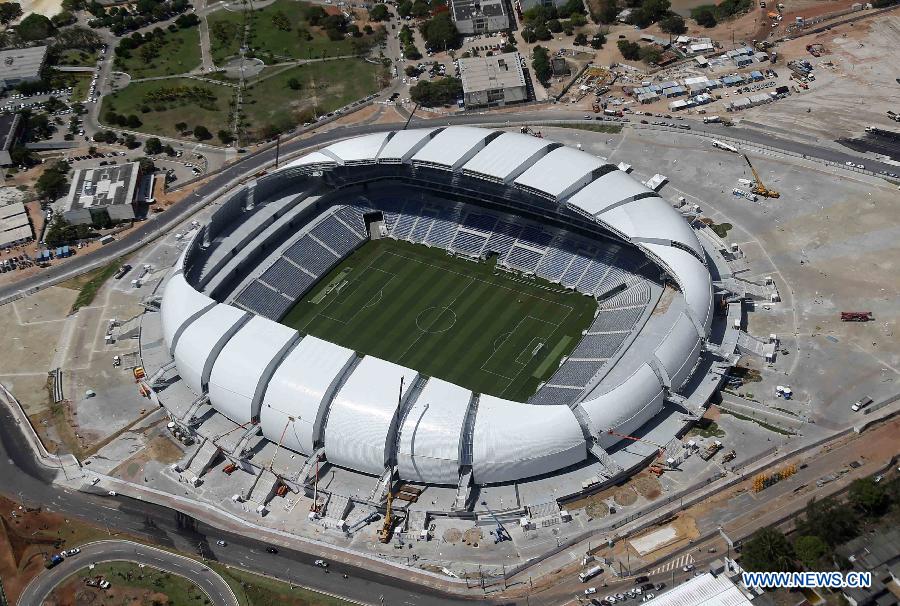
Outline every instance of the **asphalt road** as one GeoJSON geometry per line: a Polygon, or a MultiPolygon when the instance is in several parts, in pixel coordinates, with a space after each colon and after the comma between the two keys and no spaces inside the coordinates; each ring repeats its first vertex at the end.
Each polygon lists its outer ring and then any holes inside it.
{"type": "Polygon", "coordinates": [[[0,475],[4,480],[0,488],[1,494],[30,506],[39,506],[108,530],[112,535],[118,532],[125,533],[138,539],[225,564],[267,574],[299,586],[344,597],[364,604],[419,606],[446,606],[471,603],[470,600],[453,597],[403,580],[357,567],[334,563],[326,571],[313,565],[318,556],[284,548],[274,555],[267,552],[268,544],[237,534],[222,532],[171,509],[119,496],[115,497],[63,489],[51,483],[52,473],[38,463],[8,409],[0,406],[0,475]],[[226,541],[226,547],[215,544],[220,539],[226,541]]]}
{"type": "MultiPolygon", "coordinates": [[[[239,602],[228,583],[216,572],[194,560],[156,548],[129,541],[110,540],[87,545],[83,547],[80,554],[67,558],[63,562],[51,569],[43,572],[30,583],[19,598],[18,606],[40,606],[53,589],[71,575],[93,563],[116,561],[129,561],[144,564],[153,568],[185,577],[195,583],[210,599],[216,606],[238,606],[239,602]]],[[[111,583],[116,584],[116,579],[108,579],[111,583]]]]}

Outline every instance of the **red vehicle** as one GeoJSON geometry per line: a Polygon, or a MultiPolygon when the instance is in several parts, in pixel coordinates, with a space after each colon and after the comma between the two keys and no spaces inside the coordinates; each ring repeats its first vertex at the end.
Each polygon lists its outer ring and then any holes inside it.
{"type": "Polygon", "coordinates": [[[846,322],[850,321],[855,322],[865,322],[874,320],[874,317],[871,311],[864,312],[841,312],[841,320],[846,322]]]}

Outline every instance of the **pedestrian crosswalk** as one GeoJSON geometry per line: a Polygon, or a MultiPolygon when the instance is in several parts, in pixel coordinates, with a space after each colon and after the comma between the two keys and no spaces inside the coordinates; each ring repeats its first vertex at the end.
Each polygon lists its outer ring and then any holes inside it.
{"type": "Polygon", "coordinates": [[[680,570],[685,566],[694,564],[694,557],[689,553],[671,560],[665,564],[653,569],[650,573],[652,575],[662,574],[674,570],[680,570]]]}

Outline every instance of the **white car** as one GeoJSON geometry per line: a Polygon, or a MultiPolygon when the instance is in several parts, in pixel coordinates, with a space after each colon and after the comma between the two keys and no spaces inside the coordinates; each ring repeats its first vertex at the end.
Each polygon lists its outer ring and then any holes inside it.
{"type": "Polygon", "coordinates": [[[110,582],[104,579],[105,580],[101,580],[99,584],[100,588],[107,589],[111,586],[110,582]]]}
{"type": "Polygon", "coordinates": [[[76,555],[81,552],[79,548],[73,548],[69,550],[64,552],[66,556],[72,556],[76,555]]]}
{"type": "Polygon", "coordinates": [[[688,572],[694,569],[694,568],[693,564],[688,564],[683,567],[683,572],[688,572]]]}
{"type": "Polygon", "coordinates": [[[594,587],[590,587],[584,590],[584,595],[588,596],[597,593],[597,589],[594,587]]]}
{"type": "Polygon", "coordinates": [[[216,541],[216,545],[221,546],[223,547],[227,545],[226,541],[220,539],[216,541]]]}
{"type": "Polygon", "coordinates": [[[325,561],[320,559],[316,559],[318,560],[315,560],[314,565],[321,568],[327,568],[329,564],[325,561]]]}

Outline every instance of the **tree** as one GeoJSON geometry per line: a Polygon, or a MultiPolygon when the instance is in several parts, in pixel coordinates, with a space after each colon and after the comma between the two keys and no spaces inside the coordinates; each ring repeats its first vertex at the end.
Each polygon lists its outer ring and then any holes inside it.
{"type": "Polygon", "coordinates": [[[55,28],[50,19],[37,13],[32,13],[22,20],[16,30],[19,38],[24,41],[34,41],[43,40],[53,35],[55,28]]]}
{"type": "Polygon", "coordinates": [[[563,29],[561,22],[557,19],[551,19],[546,22],[546,26],[551,32],[556,33],[560,33],[563,29]]]}
{"type": "Polygon", "coordinates": [[[405,18],[411,16],[412,10],[413,5],[411,0],[402,0],[398,6],[398,14],[401,18],[405,18]]]}
{"type": "Polygon", "coordinates": [[[175,129],[181,133],[185,132],[188,128],[188,125],[184,122],[179,122],[175,124],[175,129]]]}
{"type": "Polygon", "coordinates": [[[228,145],[234,141],[235,141],[235,138],[231,132],[223,129],[218,131],[217,135],[220,140],[223,144],[228,145]]]}
{"type": "Polygon", "coordinates": [[[587,45],[587,37],[585,33],[580,33],[575,36],[573,43],[578,46],[582,46],[587,45]]]}
{"type": "Polygon", "coordinates": [[[794,570],[794,550],[782,532],[772,527],[765,527],[756,531],[742,549],[741,564],[747,570],[757,572],[788,572],[794,570]]]}
{"type": "Polygon", "coordinates": [[[20,3],[9,2],[5,2],[0,5],[0,23],[7,24],[20,17],[23,13],[20,3]]]}
{"type": "Polygon", "coordinates": [[[163,151],[163,147],[159,138],[151,137],[145,141],[144,149],[146,154],[151,155],[159,154],[163,151]]]}
{"type": "Polygon", "coordinates": [[[661,30],[664,32],[675,35],[680,35],[685,33],[687,29],[684,19],[679,15],[673,13],[662,19],[659,23],[661,30]]]}
{"type": "Polygon", "coordinates": [[[533,43],[537,41],[537,36],[533,27],[527,26],[522,29],[521,34],[523,41],[527,43],[533,43]]]}
{"type": "Polygon", "coordinates": [[[428,48],[439,50],[446,50],[450,48],[458,48],[460,45],[461,37],[451,17],[449,12],[442,12],[425,22],[421,28],[421,32],[428,48]]]}
{"type": "Polygon", "coordinates": [[[293,90],[299,90],[303,87],[302,86],[301,82],[296,78],[290,78],[287,83],[288,87],[293,90]]]}
{"type": "Polygon", "coordinates": [[[305,11],[305,19],[313,26],[318,26],[320,23],[327,15],[321,5],[309,5],[305,11]]]}
{"type": "Polygon", "coordinates": [[[125,125],[130,128],[138,128],[142,126],[142,122],[136,115],[132,114],[127,117],[125,125]]]}
{"type": "Polygon", "coordinates": [[[194,136],[199,140],[207,140],[212,138],[212,134],[205,126],[201,125],[196,125],[193,131],[194,136]]]}
{"type": "Polygon", "coordinates": [[[616,0],[605,0],[599,5],[599,10],[596,15],[592,15],[595,21],[606,24],[611,24],[616,22],[619,9],[615,1],[616,0]]]}
{"type": "Polygon", "coordinates": [[[691,10],[691,17],[700,25],[709,28],[715,27],[718,22],[715,15],[715,7],[711,5],[704,5],[691,10]]]}
{"type": "Polygon", "coordinates": [[[428,4],[425,0],[414,0],[413,5],[412,3],[411,13],[413,17],[420,18],[427,16],[430,12],[430,8],[428,4]]]}
{"type": "Polygon", "coordinates": [[[369,16],[370,20],[375,22],[386,21],[390,19],[390,14],[386,5],[384,4],[376,4],[369,11],[369,16]]]}
{"type": "Polygon", "coordinates": [[[461,80],[453,77],[446,77],[433,81],[422,80],[414,86],[410,88],[410,98],[415,102],[427,107],[433,107],[443,105],[448,105],[456,102],[463,94],[461,80]]]}
{"type": "Polygon", "coordinates": [[[601,32],[599,32],[593,36],[590,42],[591,47],[595,49],[601,49],[606,42],[606,36],[601,32]]]}
{"type": "Polygon", "coordinates": [[[535,76],[541,83],[545,84],[549,82],[552,74],[548,49],[539,45],[533,48],[532,58],[532,67],[534,70],[535,76]]]}
{"type": "Polygon", "coordinates": [[[862,478],[854,481],[850,486],[848,494],[850,503],[858,510],[867,515],[873,515],[881,513],[885,511],[889,503],[889,499],[883,485],[876,483],[870,478],[862,478]]]}
{"type": "Polygon", "coordinates": [[[640,47],[639,54],[642,61],[649,64],[655,64],[659,62],[662,52],[657,46],[651,45],[640,47]]]}
{"type": "Polygon", "coordinates": [[[626,40],[619,40],[617,43],[618,48],[624,59],[631,60],[638,60],[640,57],[640,45],[635,42],[633,42],[626,40]]]}
{"type": "Polygon", "coordinates": [[[67,174],[70,166],[65,162],[59,161],[44,170],[44,171],[35,183],[35,190],[41,198],[48,200],[54,200],[62,196],[68,190],[67,174]]]}
{"type": "Polygon", "coordinates": [[[794,547],[797,557],[807,570],[814,571],[821,570],[820,561],[830,552],[830,548],[820,537],[812,535],[799,536],[795,543],[794,547]]]}
{"type": "Polygon", "coordinates": [[[798,535],[814,535],[820,537],[833,547],[857,536],[859,524],[858,516],[853,508],[829,498],[819,501],[813,499],[808,502],[804,514],[804,518],[796,523],[798,535]]]}

